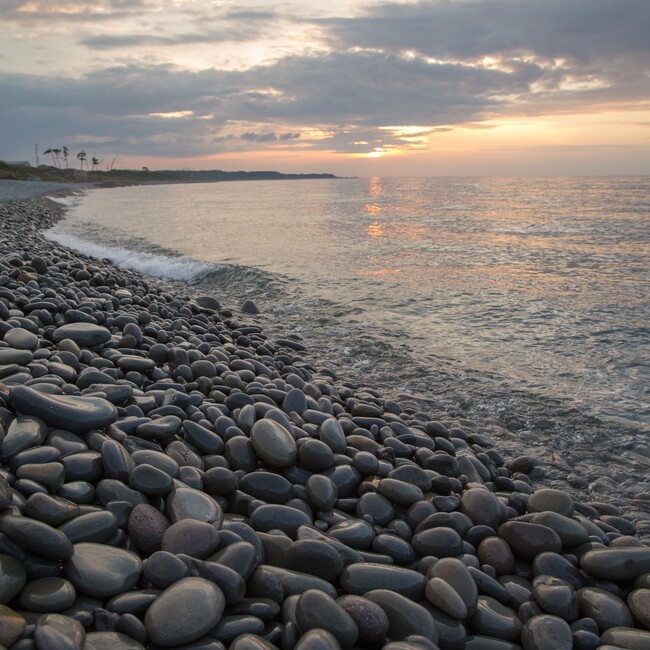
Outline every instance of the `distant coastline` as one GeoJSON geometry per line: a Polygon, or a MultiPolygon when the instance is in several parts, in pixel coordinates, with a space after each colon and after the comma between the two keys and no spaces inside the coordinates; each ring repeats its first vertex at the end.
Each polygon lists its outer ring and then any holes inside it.
{"type": "Polygon", "coordinates": [[[34,167],[0,161],[0,179],[13,180],[58,182],[75,184],[82,183],[91,183],[100,187],[113,187],[133,185],[179,183],[196,183],[234,181],[269,180],[301,180],[334,179],[341,178],[331,173],[308,173],[298,174],[273,171],[262,171],[184,170],[143,170],[118,169],[107,171],[86,171],[69,168],[61,169],[51,166],[34,167]]]}

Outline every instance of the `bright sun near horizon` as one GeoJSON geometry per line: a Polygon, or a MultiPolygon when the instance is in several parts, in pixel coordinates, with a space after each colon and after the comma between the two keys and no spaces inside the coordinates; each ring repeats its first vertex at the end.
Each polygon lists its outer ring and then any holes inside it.
{"type": "Polygon", "coordinates": [[[356,2],[345,0],[324,3],[308,0],[280,3],[270,1],[144,0],[8,0],[0,2],[0,159],[34,161],[38,147],[41,164],[50,161],[43,151],[66,146],[73,156],[84,150],[105,168],[272,170],[287,172],[323,172],[363,176],[510,175],[638,175],[650,173],[650,3],[646,0],[443,0],[356,2]]]}

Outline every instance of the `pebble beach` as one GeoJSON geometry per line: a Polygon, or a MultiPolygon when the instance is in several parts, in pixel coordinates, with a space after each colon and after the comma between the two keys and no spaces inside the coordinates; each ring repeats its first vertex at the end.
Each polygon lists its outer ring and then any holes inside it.
{"type": "Polygon", "coordinates": [[[268,335],[254,301],[225,306],[218,295],[190,294],[190,287],[160,281],[69,250],[41,235],[63,217],[63,208],[43,196],[70,190],[68,185],[0,180],[0,650],[186,648],[200,650],[332,650],[343,648],[402,650],[574,650],[650,649],[650,550],[647,521],[637,521],[614,504],[546,486],[543,458],[527,455],[504,457],[492,435],[415,409],[314,365],[299,334],[268,335]]]}

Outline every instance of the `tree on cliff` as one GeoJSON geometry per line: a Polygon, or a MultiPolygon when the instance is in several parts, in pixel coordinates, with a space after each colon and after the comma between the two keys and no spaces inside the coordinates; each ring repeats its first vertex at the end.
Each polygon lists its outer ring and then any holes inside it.
{"type": "Polygon", "coordinates": [[[65,163],[66,169],[69,167],[68,162],[69,150],[66,145],[62,147],[62,152],[65,163]]]}
{"type": "Polygon", "coordinates": [[[49,148],[42,153],[46,154],[50,154],[52,157],[53,162],[53,166],[60,168],[60,166],[58,156],[61,153],[61,149],[57,149],[49,148]]]}
{"type": "Polygon", "coordinates": [[[99,166],[101,162],[94,154],[91,160],[92,164],[91,171],[95,171],[99,166]]]}
{"type": "Polygon", "coordinates": [[[77,158],[80,162],[80,169],[83,169],[86,161],[86,152],[82,150],[77,154],[77,158]]]}

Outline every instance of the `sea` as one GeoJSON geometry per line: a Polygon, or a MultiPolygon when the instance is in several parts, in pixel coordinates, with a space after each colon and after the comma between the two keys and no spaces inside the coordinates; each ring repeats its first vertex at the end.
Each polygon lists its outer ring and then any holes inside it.
{"type": "Polygon", "coordinates": [[[189,294],[212,294],[233,311],[236,321],[261,323],[270,337],[297,336],[306,348],[301,357],[318,369],[326,368],[341,380],[378,390],[416,412],[424,412],[445,423],[485,432],[508,454],[526,453],[545,458],[549,483],[569,485],[595,498],[620,496],[628,507],[650,508],[639,493],[650,487],[650,177],[554,178],[371,178],[286,180],[157,185],[92,190],[67,200],[67,215],[46,236],[69,247],[166,280],[189,294]],[[240,314],[239,309],[246,298],[255,301],[261,315],[240,314]]]}

